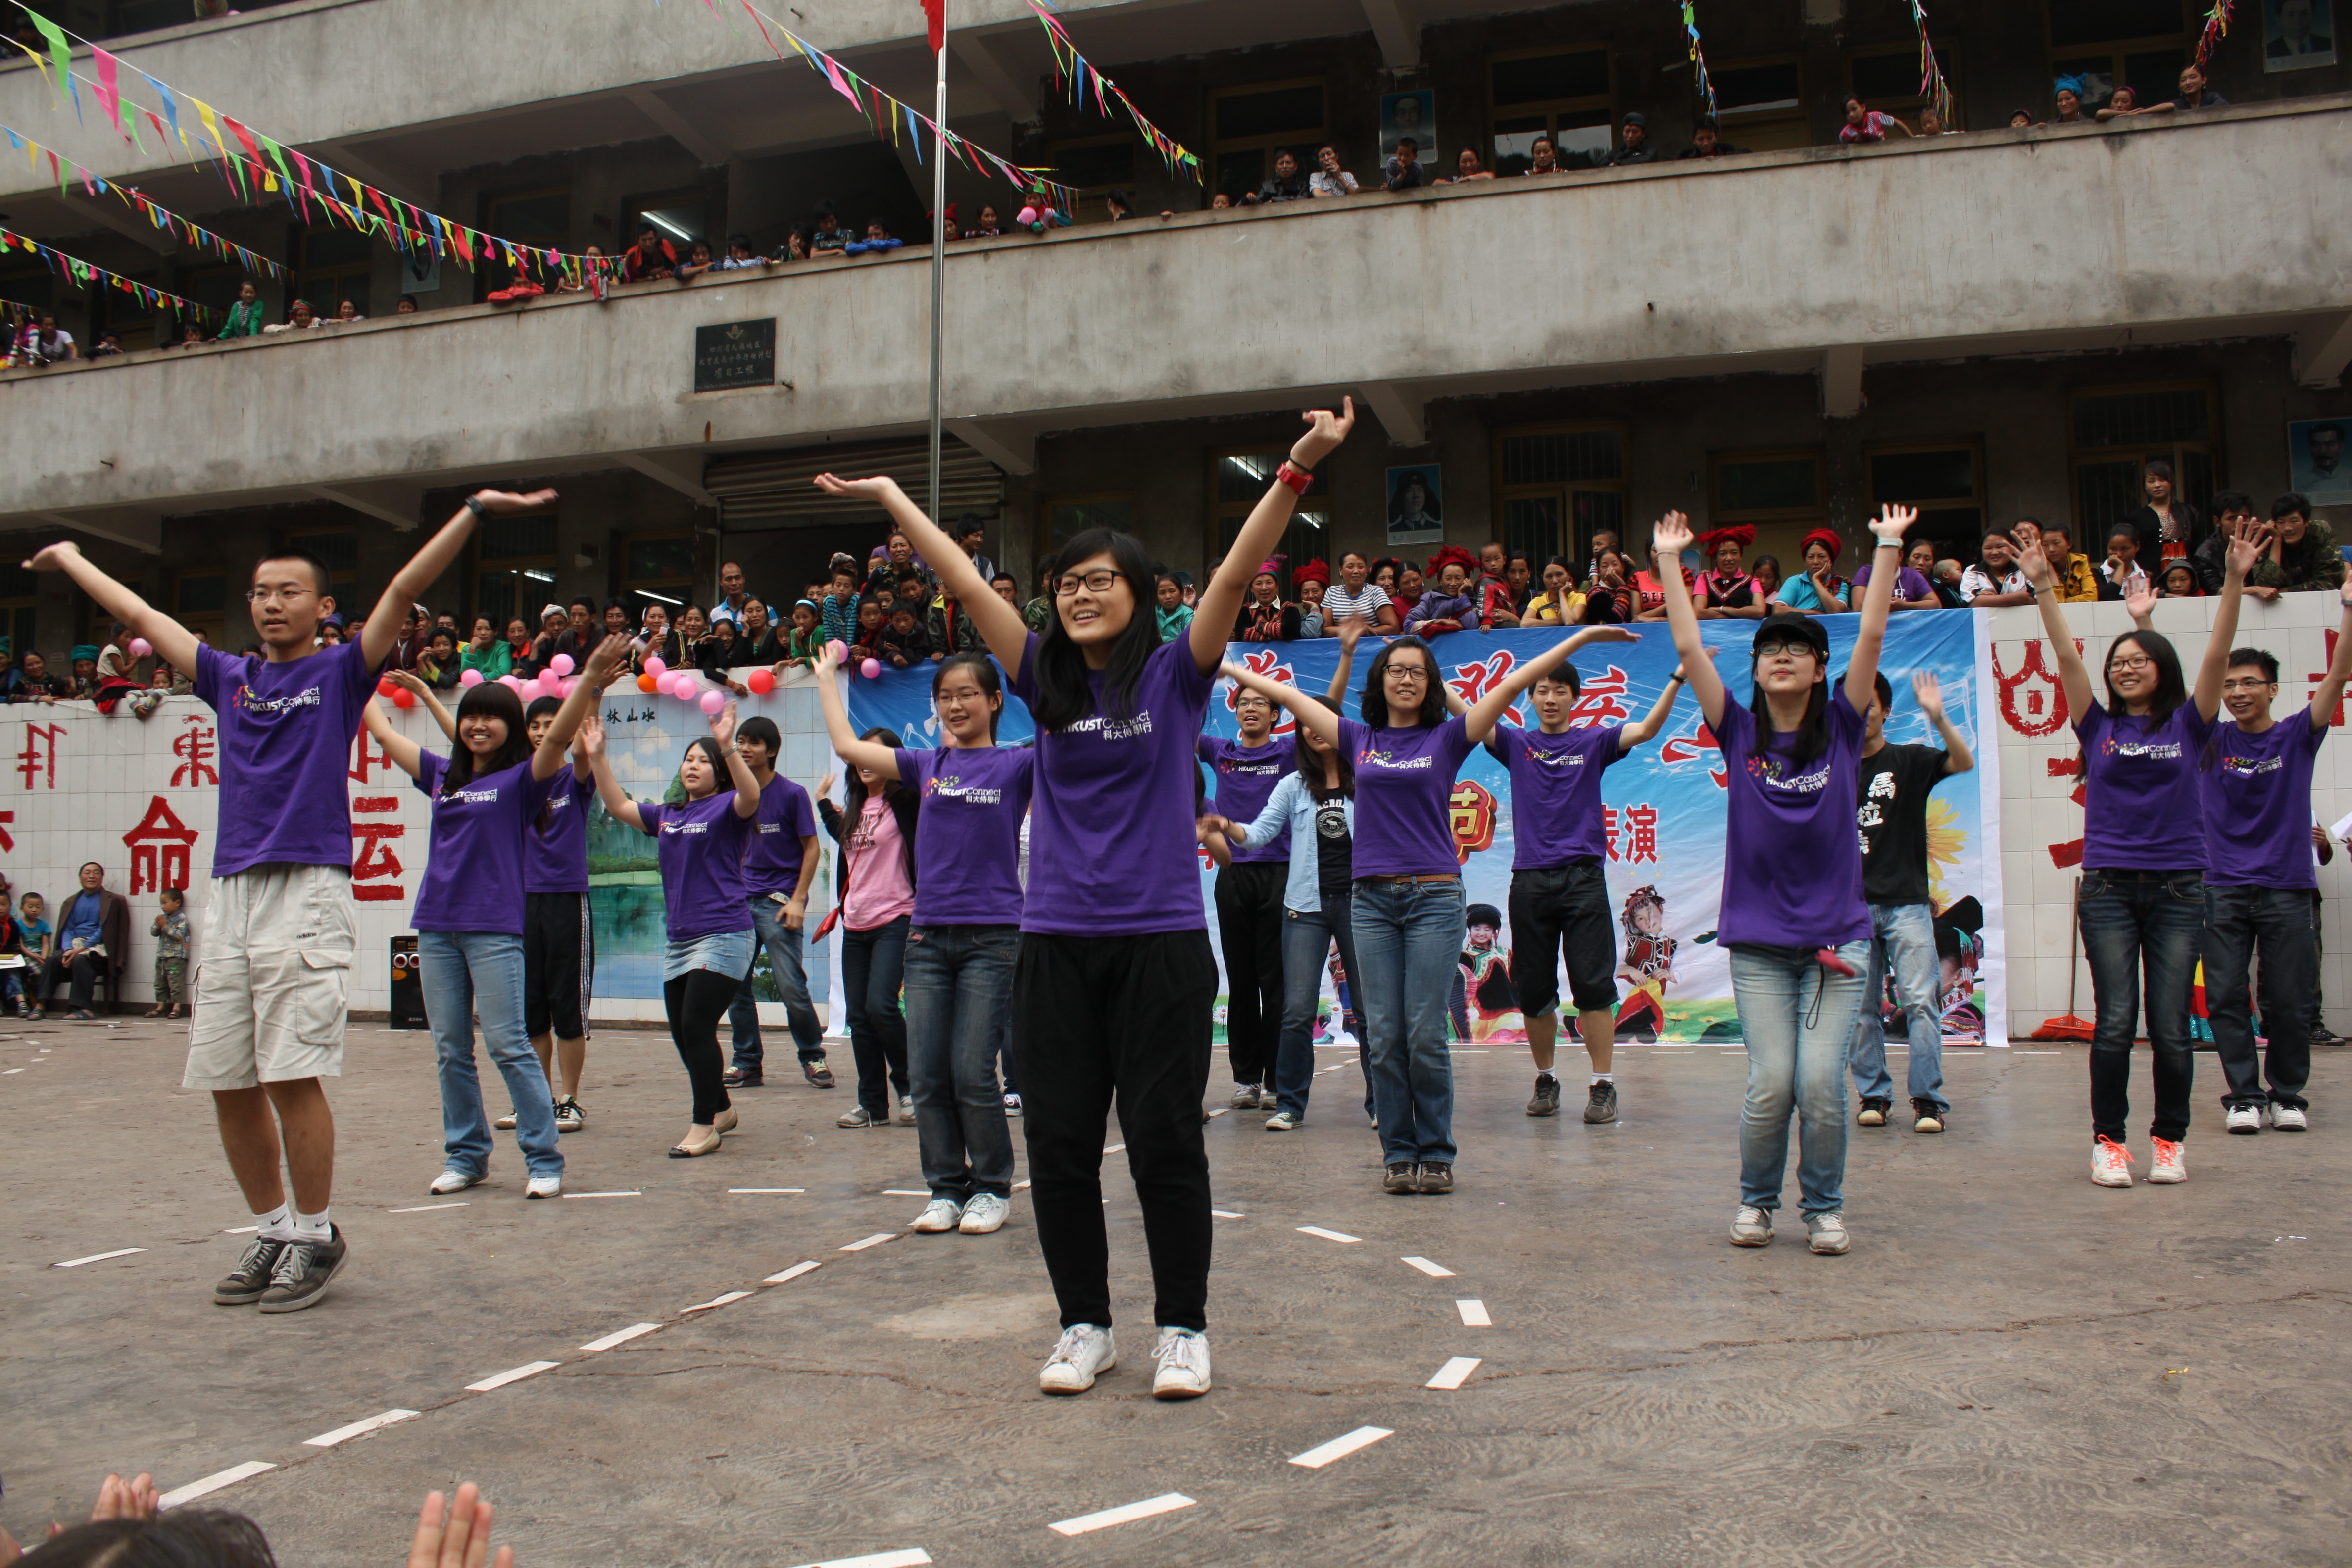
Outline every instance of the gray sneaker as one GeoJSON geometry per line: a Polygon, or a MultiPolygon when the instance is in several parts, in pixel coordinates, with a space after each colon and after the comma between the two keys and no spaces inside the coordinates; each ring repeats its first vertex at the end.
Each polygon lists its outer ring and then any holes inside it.
{"type": "Polygon", "coordinates": [[[1618,1095],[1612,1080],[1595,1081],[1591,1085],[1588,1101],[1582,1119],[1587,1123],[1604,1123],[1613,1121],[1618,1116],[1618,1095]]]}
{"type": "Polygon", "coordinates": [[[1560,1082],[1553,1073],[1542,1072],[1537,1079],[1533,1095],[1528,1104],[1526,1113],[1531,1117],[1556,1117],[1559,1108],[1562,1091],[1560,1082]]]}
{"type": "Polygon", "coordinates": [[[1297,1130],[1305,1121],[1304,1113],[1278,1110],[1265,1122],[1265,1130],[1271,1131],[1287,1131],[1297,1130]]]}
{"type": "Polygon", "coordinates": [[[1810,1251],[1823,1255],[1843,1255],[1850,1251],[1851,1240],[1841,1213],[1832,1212],[1806,1216],[1810,1251]]]}
{"type": "Polygon", "coordinates": [[[273,1268],[270,1286],[258,1300],[258,1310],[264,1313],[284,1313],[306,1309],[319,1302],[327,1286],[347,1261],[348,1246],[339,1226],[331,1225],[330,1237],[320,1242],[298,1239],[284,1245],[273,1268]]]}
{"type": "Polygon", "coordinates": [[[268,1288],[278,1258],[288,1243],[278,1240],[257,1238],[248,1246],[233,1269],[215,1285],[213,1298],[215,1304],[246,1305],[257,1301],[268,1288]]]}
{"type": "Polygon", "coordinates": [[[1737,1211],[1730,1230],[1730,1239],[1734,1246],[1760,1247],[1770,1244],[1773,1238],[1771,1212],[1750,1205],[1742,1205],[1737,1211]]]}

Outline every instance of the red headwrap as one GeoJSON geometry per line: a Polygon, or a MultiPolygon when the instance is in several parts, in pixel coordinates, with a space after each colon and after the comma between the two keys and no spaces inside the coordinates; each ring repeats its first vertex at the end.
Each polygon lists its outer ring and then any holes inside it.
{"type": "Polygon", "coordinates": [[[1253,577],[1256,575],[1272,575],[1280,583],[1286,562],[1286,557],[1277,554],[1266,559],[1253,577]]]}
{"type": "Polygon", "coordinates": [[[1446,564],[1459,564],[1465,569],[1466,576],[1475,577],[1479,574],[1481,568],[1477,559],[1461,547],[1449,545],[1442,548],[1428,560],[1426,575],[1432,580],[1436,579],[1446,564]]]}
{"type": "Polygon", "coordinates": [[[1752,545],[1755,538],[1755,531],[1752,525],[1736,525],[1709,531],[1697,536],[1694,544],[1710,559],[1721,543],[1731,542],[1739,545],[1743,550],[1752,545]]]}
{"type": "Polygon", "coordinates": [[[1308,560],[1290,574],[1294,588],[1307,581],[1315,581],[1328,586],[1331,578],[1328,564],[1321,560],[1308,560]]]}
{"type": "Polygon", "coordinates": [[[1816,542],[1821,542],[1829,552],[1833,563],[1843,550],[1843,542],[1839,535],[1826,527],[1811,531],[1805,534],[1801,542],[1799,555],[1801,559],[1804,552],[1816,542]]]}

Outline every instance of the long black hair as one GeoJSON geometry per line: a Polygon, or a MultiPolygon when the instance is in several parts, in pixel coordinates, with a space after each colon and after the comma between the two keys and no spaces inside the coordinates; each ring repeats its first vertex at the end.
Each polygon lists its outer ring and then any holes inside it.
{"type": "MultiPolygon", "coordinates": [[[[853,818],[863,811],[870,794],[856,766],[846,770],[845,817],[853,818]]],[[[903,745],[902,738],[886,727],[873,726],[857,737],[862,741],[894,748],[903,745]]],[[[885,802],[895,805],[906,790],[901,781],[886,777],[880,781],[880,795],[885,802]]]]}
{"type": "Polygon", "coordinates": [[[531,753],[522,702],[513,689],[500,682],[484,680],[466,691],[457,707],[455,721],[460,731],[468,716],[476,714],[504,721],[507,731],[504,744],[488,757],[478,759],[461,741],[454,748],[443,778],[440,795],[446,797],[467,788],[477,775],[497,773],[530,760],[531,753]]]}
{"type": "Polygon", "coordinates": [[[1431,729],[1444,722],[1447,715],[1443,696],[1437,689],[1438,666],[1429,644],[1420,637],[1409,635],[1389,641],[1368,666],[1365,687],[1360,706],[1362,721],[1373,730],[1390,727],[1390,717],[1383,681],[1386,670],[1395,653],[1402,649],[1418,648],[1423,657],[1429,677],[1428,689],[1421,705],[1415,727],[1431,729]]]}
{"type": "Polygon", "coordinates": [[[1336,745],[1330,753],[1316,752],[1309,742],[1309,731],[1306,724],[1298,723],[1295,732],[1296,770],[1311,797],[1319,805],[1336,796],[1353,799],[1356,792],[1356,780],[1351,758],[1343,745],[1336,745]],[[1336,762],[1339,783],[1336,792],[1325,784],[1326,762],[1336,762]]]}
{"type": "MultiPolygon", "coordinates": [[[[1122,721],[1134,716],[1136,689],[1147,660],[1160,645],[1155,608],[1155,574],[1150,559],[1135,537],[1118,530],[1097,527],[1078,532],[1055,560],[1048,580],[1054,584],[1086,562],[1108,554],[1130,588],[1135,606],[1128,626],[1112,641],[1103,679],[1111,716],[1122,721]]],[[[1085,653],[1069,636],[1061,620],[1057,595],[1033,662],[1036,700],[1031,704],[1033,719],[1040,731],[1062,730],[1097,712],[1085,653]]]]}
{"type": "Polygon", "coordinates": [[[1000,673],[993,660],[984,654],[969,651],[953,655],[935,666],[932,691],[935,705],[945,676],[959,668],[968,669],[985,696],[992,700],[989,720],[989,732],[992,742],[996,737],[998,721],[1002,711],[1002,684],[1000,673]]]}
{"type": "Polygon", "coordinates": [[[2114,693],[2112,675],[2114,658],[2127,642],[2135,645],[2153,662],[2158,679],[2147,718],[2151,726],[2160,726],[2189,700],[2182,668],[2177,650],[2167,637],[2153,631],[2136,630],[2120,635],[2110,647],[2103,663],[2103,676],[2107,685],[2107,710],[2111,719],[2124,716],[2124,707],[2114,693]]]}
{"type": "MultiPolygon", "coordinates": [[[[725,758],[715,738],[706,735],[690,742],[686,749],[689,752],[698,749],[703,752],[713,772],[714,776],[713,795],[720,793],[720,781],[727,781],[730,775],[725,758]]],[[[681,777],[680,789],[684,788],[681,777]]]]}

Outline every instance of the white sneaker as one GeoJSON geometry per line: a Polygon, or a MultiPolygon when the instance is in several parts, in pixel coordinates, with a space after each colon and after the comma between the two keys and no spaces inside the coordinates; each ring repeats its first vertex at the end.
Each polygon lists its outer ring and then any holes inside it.
{"type": "Polygon", "coordinates": [[[1265,1122],[1265,1130],[1271,1131],[1286,1131],[1296,1130],[1303,1124],[1304,1114],[1279,1110],[1265,1122]]]}
{"type": "Polygon", "coordinates": [[[897,1126],[910,1127],[917,1125],[917,1116],[915,1109],[910,1100],[902,1098],[898,1100],[897,1111],[893,1119],[897,1126]]]}
{"type": "Polygon", "coordinates": [[[1177,1328],[1162,1327],[1153,1355],[1160,1367],[1155,1374],[1152,1392],[1158,1399],[1196,1398],[1211,1390],[1211,1365],[1209,1346],[1204,1333],[1177,1328]]]}
{"type": "Polygon", "coordinates": [[[484,1178],[453,1169],[446,1169],[430,1184],[428,1191],[432,1195],[448,1195],[479,1184],[484,1178]]]}
{"type": "Polygon", "coordinates": [[[1229,1101],[1230,1108],[1236,1110],[1255,1109],[1258,1103],[1259,1089],[1255,1084],[1235,1084],[1229,1101]]]}
{"type": "Polygon", "coordinates": [[[2130,1187],[2134,1181],[2131,1159],[2126,1149],[2116,1141],[2101,1136],[2095,1140],[2091,1164],[2091,1178],[2095,1184],[2109,1187],[2130,1187]]]}
{"type": "Polygon", "coordinates": [[[512,1131],[516,1129],[518,1121],[518,1114],[511,1110],[495,1119],[492,1124],[497,1131],[512,1131]]]}
{"type": "Polygon", "coordinates": [[[560,1174],[534,1176],[528,1181],[525,1195],[527,1199],[545,1199],[561,1197],[562,1190],[562,1178],[560,1174]]]}
{"type": "Polygon", "coordinates": [[[1851,1240],[1841,1213],[1832,1212],[1806,1216],[1810,1251],[1822,1255],[1843,1255],[1850,1250],[1851,1240]]]}
{"type": "Polygon", "coordinates": [[[963,1212],[962,1206],[953,1200],[943,1198],[932,1198],[914,1222],[912,1227],[918,1234],[940,1234],[956,1230],[963,1212]]]}
{"type": "Polygon", "coordinates": [[[2276,1131],[2302,1132],[2308,1130],[2307,1113],[2304,1109],[2291,1106],[2273,1106],[2271,1110],[2271,1124],[2276,1131]]]}
{"type": "Polygon", "coordinates": [[[1730,1232],[1732,1245],[1746,1247],[1761,1247],[1769,1245],[1773,1238],[1772,1221],[1770,1212],[1748,1205],[1742,1205],[1736,1213],[1730,1232]]]}
{"type": "Polygon", "coordinates": [[[1041,1390],[1046,1394],[1067,1394],[1081,1393],[1092,1387],[1098,1374],[1116,1366],[1116,1348],[1111,1328],[1081,1323],[1066,1329],[1038,1378],[1041,1390]]]}
{"type": "Polygon", "coordinates": [[[1006,1198],[991,1193],[976,1194],[964,1207],[959,1228],[964,1235],[982,1235],[993,1233],[1003,1226],[1009,1215],[1011,1205],[1006,1198]]]}
{"type": "Polygon", "coordinates": [[[2151,1184],[2179,1184],[2188,1180],[2183,1143],[2152,1137],[2153,1156],[2147,1180],[2151,1184]]]}
{"type": "Polygon", "coordinates": [[[2227,1111],[2224,1129],[2231,1134],[2248,1135],[2259,1134],[2263,1126],[2263,1111],[2261,1108],[2251,1106],[2233,1106],[2227,1111]]]}

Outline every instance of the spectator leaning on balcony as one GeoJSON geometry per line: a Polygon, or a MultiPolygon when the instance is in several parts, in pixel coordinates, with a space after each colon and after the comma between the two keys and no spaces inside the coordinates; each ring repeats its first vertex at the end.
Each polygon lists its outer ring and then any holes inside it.
{"type": "Polygon", "coordinates": [[[2081,78],[2070,76],[2057,79],[2053,89],[2054,117],[2052,123],[2061,125],[2095,124],[2095,117],[2085,109],[2084,101],[2086,85],[2081,78]]]}
{"type": "Polygon", "coordinates": [[[2195,555],[2209,531],[2195,507],[2178,498],[2173,469],[2168,461],[2158,459],[2147,463],[2142,479],[2147,502],[2125,521],[2137,534],[2141,560],[2150,563],[2195,555]]]}
{"type": "Polygon", "coordinates": [[[2205,75],[2194,63],[2183,67],[2179,78],[2179,91],[2171,101],[2150,106],[2146,112],[2184,111],[2228,106],[2230,101],[2226,97],[2210,89],[2205,75]]]}
{"type": "Polygon", "coordinates": [[[452,634],[443,628],[435,628],[425,654],[411,668],[413,673],[436,691],[457,689],[463,668],[452,634]]]}
{"type": "Polygon", "coordinates": [[[866,226],[864,238],[844,245],[844,254],[851,256],[884,253],[900,248],[904,242],[891,236],[884,220],[877,217],[869,220],[866,226]]]}
{"type": "Polygon", "coordinates": [[[1299,638],[1317,638],[1334,634],[1323,610],[1325,593],[1328,586],[1329,567],[1323,560],[1308,560],[1291,574],[1291,580],[1297,597],[1299,638]]]}
{"type": "Polygon", "coordinates": [[[1621,128],[1622,144],[1601,161],[1602,167],[1645,163],[1656,161],[1656,153],[1648,145],[1646,116],[1634,110],[1624,115],[1621,128]]]}
{"type": "Polygon", "coordinates": [[[51,676],[48,672],[45,657],[36,650],[27,650],[22,655],[16,680],[9,690],[8,700],[14,702],[50,703],[71,695],[70,683],[51,676]]]}
{"type": "Polygon", "coordinates": [[[264,329],[265,317],[256,283],[248,279],[240,284],[237,300],[229,309],[223,330],[217,334],[219,340],[257,336],[264,329]]]}
{"type": "Polygon", "coordinates": [[[1391,192],[1418,187],[1426,183],[1423,168],[1418,160],[1419,148],[1414,137],[1405,136],[1398,139],[1393,155],[1387,160],[1384,166],[1384,187],[1391,192]]]}
{"type": "MultiPolygon", "coordinates": [[[[2102,598],[2099,577],[2086,556],[2072,551],[2069,531],[2064,526],[2037,524],[2044,554],[2051,565],[2061,603],[2091,603],[2102,598]]],[[[2035,521],[2025,518],[2021,523],[2035,521]]]]}
{"type": "Polygon", "coordinates": [[[1968,567],[1960,575],[1957,590],[1963,603],[1972,607],[1997,608],[2032,603],[2032,592],[2017,563],[2014,542],[2005,531],[1988,531],[1982,542],[1979,563],[1968,567]]]}
{"type": "Polygon", "coordinates": [[[635,245],[623,255],[619,280],[626,283],[670,278],[677,263],[675,247],[649,222],[640,221],[635,245]]]}
{"type": "MultiPolygon", "coordinates": [[[[1939,608],[1942,605],[1927,574],[1906,563],[1898,568],[1898,577],[1892,609],[1902,610],[1939,608]]],[[[1874,568],[1874,563],[1865,561],[1856,568],[1852,584],[1853,590],[1858,592],[1865,587],[1874,568]]]]}
{"type": "Polygon", "coordinates": [[[734,270],[770,267],[774,263],[758,253],[747,234],[736,233],[728,237],[726,258],[716,264],[718,270],[734,270]]]}
{"type": "Polygon", "coordinates": [[[734,621],[740,626],[743,617],[743,607],[750,601],[745,574],[740,563],[731,561],[722,563],[719,574],[720,597],[709,613],[714,626],[720,621],[734,621]]]}
{"type": "Polygon", "coordinates": [[[1250,581],[1244,603],[1238,612],[1230,641],[1265,643],[1294,640],[1300,636],[1300,617],[1297,606],[1283,603],[1280,593],[1285,560],[1278,556],[1267,559],[1250,581]]]}
{"type": "Polygon", "coordinates": [[[1470,591],[1470,581],[1478,564],[1468,552],[1455,546],[1444,546],[1429,562],[1438,584],[1425,591],[1405,617],[1408,635],[1432,636],[1453,631],[1480,628],[1481,621],[1478,600],[1470,591]]]}
{"type": "Polygon", "coordinates": [[[1693,129],[1693,145],[1677,155],[1677,161],[1702,159],[1743,154],[1747,150],[1721,142],[1717,122],[1711,118],[1701,118],[1693,129]]]}
{"type": "Polygon", "coordinates": [[[1482,163],[1474,150],[1465,146],[1457,155],[1455,174],[1449,179],[1439,179],[1435,184],[1458,184],[1495,179],[1493,172],[1484,170],[1482,163]]]}
{"type": "Polygon", "coordinates": [[[1828,528],[1816,528],[1804,535],[1800,547],[1803,571],[1782,583],[1772,607],[1816,615],[1846,613],[1850,602],[1851,582],[1836,574],[1833,567],[1843,544],[1840,536],[1828,528]]]}
{"type": "Polygon", "coordinates": [[[1308,177],[1309,195],[1314,197],[1327,197],[1356,195],[1360,187],[1354,176],[1340,167],[1340,162],[1335,147],[1328,142],[1317,150],[1317,168],[1308,177]]]}
{"type": "Polygon", "coordinates": [[[314,310],[307,300],[298,299],[289,307],[289,318],[287,321],[264,327],[262,331],[266,334],[275,334],[291,331],[305,331],[318,329],[321,324],[314,310]]]}
{"type": "Polygon", "coordinates": [[[1858,96],[1849,96],[1843,103],[1844,123],[1839,131],[1839,141],[1846,144],[1884,142],[1889,130],[1899,129],[1907,136],[1914,134],[1909,126],[1893,115],[1869,109],[1865,101],[1858,96]]]}
{"type": "Polygon", "coordinates": [[[110,329],[100,334],[89,357],[94,360],[102,358],[121,356],[124,352],[120,342],[119,334],[110,329]]]}
{"type": "Polygon", "coordinates": [[[1308,180],[1302,174],[1294,153],[1289,149],[1282,149],[1276,153],[1273,176],[1265,180],[1255,192],[1244,195],[1244,205],[1259,205],[1307,199],[1312,195],[1308,180]]]}
{"type": "Polygon", "coordinates": [[[838,253],[850,242],[850,237],[841,225],[836,209],[831,202],[820,202],[813,213],[814,224],[810,243],[811,254],[838,253]]]}
{"type": "Polygon", "coordinates": [[[2128,84],[2122,84],[2115,89],[2107,104],[2096,111],[2095,119],[2102,122],[2121,119],[2136,118],[2146,111],[2138,108],[2136,89],[2128,84]]]}
{"type": "Polygon", "coordinates": [[[477,670],[485,680],[496,680],[512,672],[512,656],[510,648],[499,639],[492,620],[488,616],[478,616],[474,620],[470,638],[459,656],[460,670],[477,670]]]}
{"type": "MultiPolygon", "coordinates": [[[[2312,502],[2301,493],[2289,493],[2276,498],[2270,511],[2274,531],[2269,544],[2247,576],[2246,594],[2265,600],[2274,600],[2281,593],[2336,591],[2343,582],[2346,567],[2328,525],[2312,518],[2312,502]]],[[[2252,503],[2241,492],[2226,491],[2212,498],[2221,525],[2194,557],[2200,579],[2209,595],[2218,590],[2221,562],[2231,518],[2252,516],[2252,503]]]]}
{"type": "Polygon", "coordinates": [[[38,362],[45,363],[73,361],[81,357],[71,334],[59,328],[54,313],[46,310],[40,313],[38,328],[33,335],[34,355],[38,362]]]}
{"type": "Polygon", "coordinates": [[[1556,145],[1549,137],[1538,135],[1531,144],[1529,151],[1530,166],[1520,174],[1524,176],[1546,175],[1563,172],[1558,161],[1556,145]]]}
{"type": "Polygon", "coordinates": [[[335,314],[331,324],[346,324],[360,321],[365,319],[358,310],[354,300],[345,297],[338,302],[335,314]]]}

